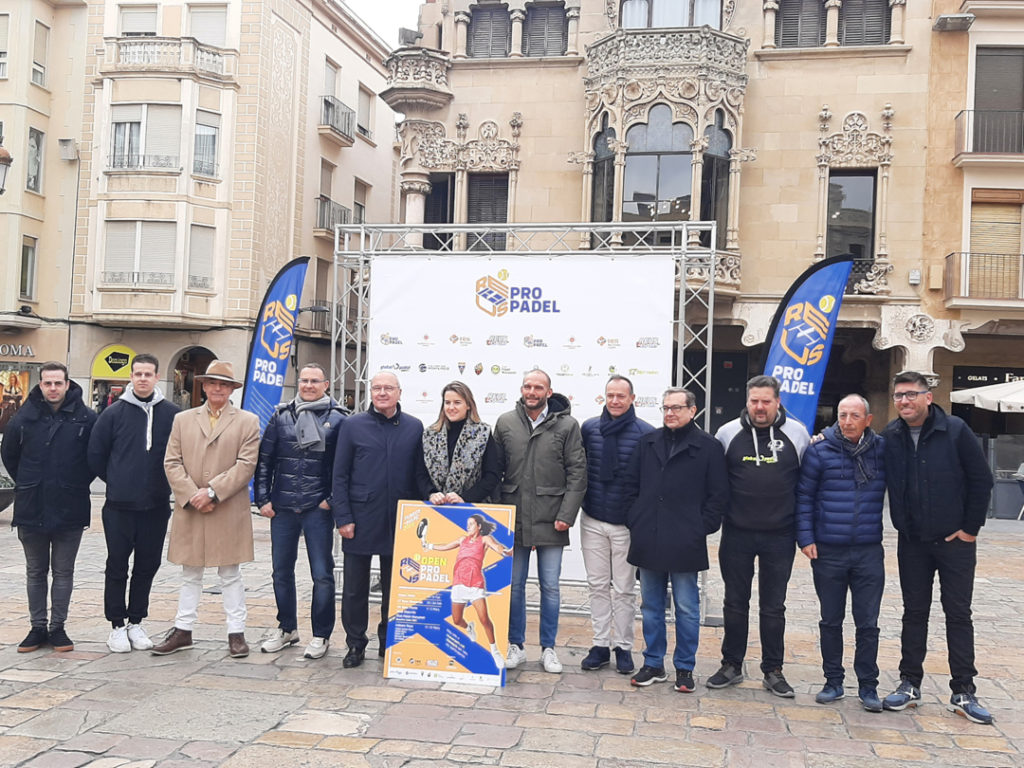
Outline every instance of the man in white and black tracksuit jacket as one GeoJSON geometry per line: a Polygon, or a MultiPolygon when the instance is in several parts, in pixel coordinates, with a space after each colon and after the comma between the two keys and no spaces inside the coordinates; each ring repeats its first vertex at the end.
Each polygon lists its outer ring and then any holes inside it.
{"type": "Polygon", "coordinates": [[[778,380],[770,376],[756,376],[747,383],[747,405],[739,418],[722,426],[715,435],[725,448],[732,499],[724,521],[718,557],[725,587],[722,667],[707,682],[708,688],[722,688],[743,681],[742,665],[747,647],[749,609],[755,558],[758,562],[759,611],[764,687],[777,696],[792,697],[795,693],[783,676],[786,593],[795,555],[795,493],[800,471],[800,459],[810,440],[805,426],[788,418],[780,401],[778,380]]]}

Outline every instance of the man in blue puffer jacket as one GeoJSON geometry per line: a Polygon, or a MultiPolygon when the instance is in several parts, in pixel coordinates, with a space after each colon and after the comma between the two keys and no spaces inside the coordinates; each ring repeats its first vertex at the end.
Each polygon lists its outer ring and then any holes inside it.
{"type": "Polygon", "coordinates": [[[623,481],[625,469],[641,437],[653,431],[655,427],[636,417],[632,382],[624,376],[614,374],[607,382],[605,390],[605,406],[600,416],[586,420],[582,427],[582,436],[587,459],[587,491],[583,501],[581,521],[581,544],[589,589],[594,639],[594,644],[580,666],[587,672],[609,665],[612,646],[615,651],[617,672],[627,675],[634,670],[631,652],[634,633],[636,568],[628,563],[630,534],[626,524],[627,509],[623,481]]]}
{"type": "Polygon", "coordinates": [[[298,375],[298,398],[279,406],[267,424],[261,443],[255,476],[254,499],[262,515],[271,519],[272,573],[279,628],[260,645],[263,653],[276,653],[298,642],[295,567],[300,533],[305,540],[313,586],[311,611],[312,639],[304,653],[305,658],[318,659],[326,654],[335,622],[335,589],[333,549],[334,518],[330,507],[333,467],[339,429],[345,417],[343,409],[326,393],[330,382],[320,364],[310,363],[303,366],[298,375]]]}
{"type": "Polygon", "coordinates": [[[830,703],[844,697],[843,639],[842,634],[847,592],[851,594],[852,610],[856,631],[854,670],[858,678],[860,702],[868,712],[882,712],[882,704],[877,693],[878,619],[885,578],[882,539],[882,521],[886,482],[883,439],[870,430],[872,418],[866,398],[851,393],[839,402],[837,424],[824,430],[824,439],[808,447],[803,456],[797,492],[796,527],[798,547],[811,561],[815,588],[820,602],[820,641],[825,685],[815,698],[818,703],[830,703]]]}

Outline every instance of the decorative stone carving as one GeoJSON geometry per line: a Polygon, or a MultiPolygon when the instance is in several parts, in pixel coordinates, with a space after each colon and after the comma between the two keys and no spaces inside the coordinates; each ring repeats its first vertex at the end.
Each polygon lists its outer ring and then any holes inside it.
{"type": "Polygon", "coordinates": [[[880,306],[881,322],[880,329],[871,343],[874,348],[880,350],[898,347],[905,353],[901,369],[920,371],[928,377],[937,379],[933,367],[934,349],[943,348],[956,352],[964,350],[965,344],[962,332],[967,323],[957,320],[937,320],[921,312],[918,305],[894,304],[884,304],[880,306]]]}
{"type": "Polygon", "coordinates": [[[921,343],[928,341],[934,336],[935,330],[935,323],[933,319],[925,314],[915,314],[907,320],[905,328],[909,336],[914,342],[921,343]]]}
{"type": "Polygon", "coordinates": [[[401,191],[406,194],[413,193],[411,194],[429,195],[432,187],[429,181],[411,180],[405,180],[400,182],[401,191]]]}
{"type": "Polygon", "coordinates": [[[403,167],[417,167],[426,171],[483,170],[510,171],[519,168],[518,141],[523,123],[521,113],[515,112],[509,122],[511,139],[499,138],[500,128],[494,120],[482,121],[477,130],[477,139],[467,139],[469,124],[466,114],[460,114],[456,124],[457,140],[447,139],[445,127],[442,123],[422,120],[404,120],[399,127],[400,149],[400,161],[403,167]]]}
{"type": "Polygon", "coordinates": [[[385,62],[388,72],[387,87],[379,94],[389,106],[399,111],[408,111],[414,107],[437,109],[447,106],[454,97],[447,77],[452,64],[448,54],[414,46],[396,50],[385,62]]]}

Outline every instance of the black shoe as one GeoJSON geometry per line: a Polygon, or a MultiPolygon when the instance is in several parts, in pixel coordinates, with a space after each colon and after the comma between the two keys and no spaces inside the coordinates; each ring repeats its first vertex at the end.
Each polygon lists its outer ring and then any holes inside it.
{"type": "Polygon", "coordinates": [[[719,670],[706,681],[706,686],[711,689],[719,689],[738,684],[744,680],[744,676],[740,666],[727,663],[723,663],[719,670]]]}
{"type": "Polygon", "coordinates": [[[380,658],[384,658],[386,653],[386,646],[381,644],[378,648],[378,657],[380,658]]]}
{"type": "Polygon", "coordinates": [[[674,688],[677,692],[690,693],[695,690],[695,684],[691,670],[683,669],[676,670],[676,680],[674,688]]]}
{"type": "Polygon", "coordinates": [[[621,674],[631,674],[635,668],[631,651],[620,647],[615,647],[614,651],[616,659],[616,671],[621,674]]]}
{"type": "Polygon", "coordinates": [[[778,697],[790,698],[796,697],[794,690],[787,682],[782,672],[781,668],[765,673],[763,681],[763,687],[778,697]]]}
{"type": "Polygon", "coordinates": [[[667,675],[663,667],[655,667],[644,665],[631,680],[631,684],[635,686],[642,687],[648,686],[655,682],[665,682],[667,679],[667,675]]]}
{"type": "Polygon", "coordinates": [[[74,643],[67,635],[63,627],[57,627],[49,633],[49,641],[55,651],[62,652],[69,652],[74,650],[74,643]]]}
{"type": "Polygon", "coordinates": [[[23,641],[18,646],[18,653],[26,653],[35,651],[48,642],[48,630],[44,627],[32,627],[30,631],[23,641]]]}
{"type": "Polygon", "coordinates": [[[610,651],[608,647],[594,646],[591,647],[587,656],[581,663],[581,669],[585,671],[593,671],[598,670],[606,666],[610,663],[610,651]]]}
{"type": "Polygon", "coordinates": [[[364,649],[350,647],[346,655],[343,660],[343,668],[354,668],[359,666],[363,663],[365,655],[364,649]]]}

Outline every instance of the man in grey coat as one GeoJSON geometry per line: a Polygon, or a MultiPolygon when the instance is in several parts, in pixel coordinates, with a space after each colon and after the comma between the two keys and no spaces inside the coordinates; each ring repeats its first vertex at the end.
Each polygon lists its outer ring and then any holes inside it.
{"type": "Polygon", "coordinates": [[[525,643],[526,617],[525,590],[531,552],[536,549],[541,597],[540,633],[543,668],[550,673],[561,673],[562,666],[554,649],[558,626],[560,601],[559,582],[563,549],[569,542],[568,530],[575,521],[587,487],[586,459],[579,425],[571,415],[568,398],[552,391],[550,376],[537,368],[526,373],[521,388],[521,397],[514,410],[498,417],[493,436],[504,453],[504,476],[501,488],[501,503],[517,506],[509,626],[509,646],[505,667],[514,669],[526,660],[525,643]]]}

